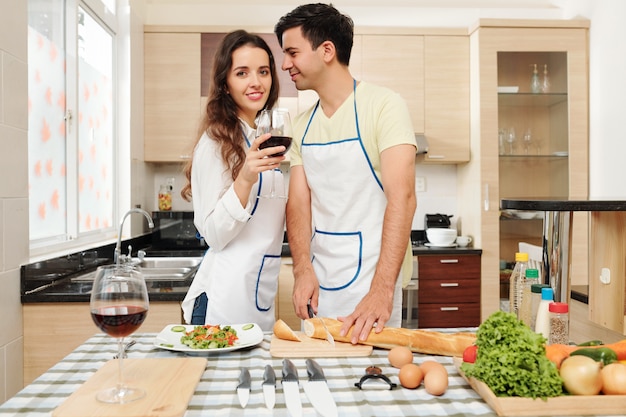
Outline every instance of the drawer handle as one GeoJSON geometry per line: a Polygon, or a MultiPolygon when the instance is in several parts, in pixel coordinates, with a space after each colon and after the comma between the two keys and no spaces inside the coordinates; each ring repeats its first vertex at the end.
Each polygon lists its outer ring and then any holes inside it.
{"type": "Polygon", "coordinates": [[[457,307],[441,307],[440,310],[443,311],[457,311],[460,309],[457,307]]]}
{"type": "Polygon", "coordinates": [[[440,260],[440,263],[445,264],[459,263],[458,262],[460,261],[457,259],[444,259],[440,260]]]}
{"type": "Polygon", "coordinates": [[[459,283],[441,283],[440,286],[443,287],[458,287],[459,285],[459,283]]]}

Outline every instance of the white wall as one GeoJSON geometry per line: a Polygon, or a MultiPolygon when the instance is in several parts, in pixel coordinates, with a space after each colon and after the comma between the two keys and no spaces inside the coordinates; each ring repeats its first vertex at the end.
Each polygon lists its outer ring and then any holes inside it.
{"type": "Polygon", "coordinates": [[[20,265],[28,260],[28,180],[27,163],[28,159],[27,136],[28,123],[27,88],[27,24],[26,1],[0,0],[0,84],[0,149],[2,149],[2,162],[0,166],[0,347],[0,404],[22,389],[23,382],[22,364],[23,360],[23,345],[22,316],[20,296],[20,265]]]}

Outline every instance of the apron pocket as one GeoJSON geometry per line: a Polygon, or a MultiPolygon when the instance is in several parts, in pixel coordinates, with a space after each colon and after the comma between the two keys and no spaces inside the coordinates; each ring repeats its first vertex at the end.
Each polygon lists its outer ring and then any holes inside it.
{"type": "Polygon", "coordinates": [[[328,232],[316,230],[311,243],[313,257],[312,262],[317,276],[320,283],[320,288],[332,291],[342,290],[352,284],[358,277],[361,269],[363,244],[362,236],[361,232],[328,232]]]}
{"type": "Polygon", "coordinates": [[[269,311],[273,306],[278,287],[278,275],[280,270],[281,260],[281,255],[265,255],[259,272],[257,278],[255,294],[256,306],[257,310],[262,311],[269,311]]]}

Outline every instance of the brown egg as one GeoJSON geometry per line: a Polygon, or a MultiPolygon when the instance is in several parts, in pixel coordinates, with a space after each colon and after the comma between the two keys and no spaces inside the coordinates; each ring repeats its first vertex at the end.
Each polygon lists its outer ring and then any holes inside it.
{"type": "Polygon", "coordinates": [[[438,363],[434,362],[438,365],[433,365],[431,364],[427,365],[428,371],[424,372],[424,382],[425,390],[430,394],[436,396],[442,395],[446,392],[448,385],[448,375],[447,371],[444,366],[438,363]]]}
{"type": "Polygon", "coordinates": [[[441,364],[440,363],[433,360],[426,360],[420,364],[420,368],[421,368],[424,374],[426,374],[432,369],[441,369],[445,370],[445,367],[441,364]]]}
{"type": "Polygon", "coordinates": [[[413,352],[406,347],[402,346],[398,346],[391,349],[388,354],[388,358],[391,365],[396,368],[402,368],[403,365],[413,362],[413,352]]]}
{"type": "Polygon", "coordinates": [[[413,389],[418,387],[421,383],[424,376],[422,371],[418,365],[412,363],[408,363],[401,367],[398,376],[400,383],[404,388],[413,389]]]}

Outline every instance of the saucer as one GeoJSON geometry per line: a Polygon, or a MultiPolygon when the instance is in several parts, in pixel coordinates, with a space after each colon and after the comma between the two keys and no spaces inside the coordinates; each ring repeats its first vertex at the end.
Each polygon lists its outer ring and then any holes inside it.
{"type": "Polygon", "coordinates": [[[433,247],[446,248],[450,248],[458,246],[456,245],[458,244],[454,243],[447,245],[437,245],[430,243],[425,243],[424,245],[428,247],[433,247]]]}

